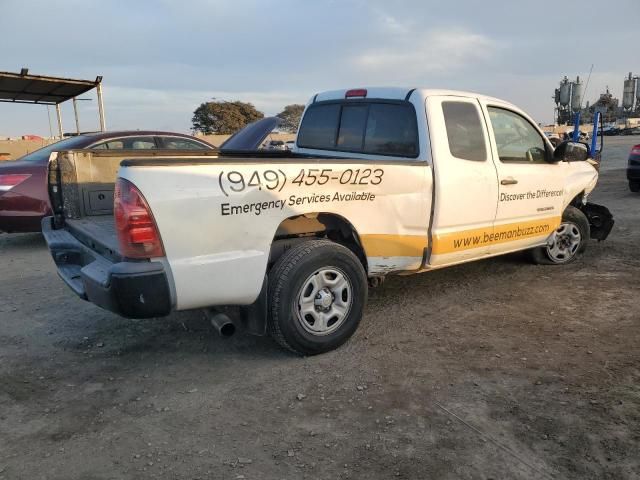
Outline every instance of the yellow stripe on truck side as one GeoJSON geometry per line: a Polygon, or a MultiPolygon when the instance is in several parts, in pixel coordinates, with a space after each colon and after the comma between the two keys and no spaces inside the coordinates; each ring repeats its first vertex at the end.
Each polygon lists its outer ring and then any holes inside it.
{"type": "Polygon", "coordinates": [[[543,219],[495,226],[449,233],[441,235],[435,235],[433,241],[433,254],[445,254],[469,249],[485,247],[489,245],[502,243],[543,236],[548,236],[560,225],[561,217],[551,217],[543,219]]]}
{"type": "MultiPolygon", "coordinates": [[[[548,236],[560,225],[561,217],[551,217],[543,219],[460,231],[433,236],[433,254],[444,254],[502,243],[530,238],[548,236]]],[[[422,257],[424,249],[429,245],[426,236],[414,235],[374,234],[362,234],[360,238],[368,257],[422,257]]]]}
{"type": "Polygon", "coordinates": [[[365,252],[368,257],[393,257],[397,256],[412,257],[422,257],[424,250],[428,244],[426,236],[412,235],[372,234],[361,234],[360,239],[364,247],[365,252]]]}

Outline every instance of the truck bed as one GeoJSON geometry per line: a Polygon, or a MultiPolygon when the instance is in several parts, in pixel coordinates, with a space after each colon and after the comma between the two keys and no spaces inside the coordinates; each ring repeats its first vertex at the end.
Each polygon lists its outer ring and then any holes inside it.
{"type": "Polygon", "coordinates": [[[71,150],[59,152],[57,156],[49,165],[49,185],[50,197],[54,213],[67,220],[72,219],[81,219],[87,217],[109,216],[113,215],[113,202],[114,186],[120,164],[125,160],[144,158],[150,160],[167,158],[172,159],[188,159],[192,161],[210,161],[218,156],[218,151],[171,151],[167,150],[155,151],[119,151],[71,150]]]}

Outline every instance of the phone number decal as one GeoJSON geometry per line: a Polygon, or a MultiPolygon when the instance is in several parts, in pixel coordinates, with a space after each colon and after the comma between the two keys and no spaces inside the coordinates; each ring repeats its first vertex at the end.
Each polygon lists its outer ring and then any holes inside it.
{"type": "Polygon", "coordinates": [[[385,170],[364,168],[366,169],[348,169],[341,171],[335,171],[331,169],[302,169],[292,180],[281,170],[270,169],[262,171],[254,171],[250,173],[243,173],[236,170],[220,172],[218,178],[220,189],[227,197],[235,193],[240,193],[251,188],[256,188],[260,190],[276,191],[280,192],[288,183],[298,187],[306,186],[325,185],[330,182],[342,185],[378,185],[382,183],[385,170]]]}

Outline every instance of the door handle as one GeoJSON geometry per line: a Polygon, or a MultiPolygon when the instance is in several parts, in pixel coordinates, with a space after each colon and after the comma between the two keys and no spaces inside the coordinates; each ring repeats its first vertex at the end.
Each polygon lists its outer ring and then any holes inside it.
{"type": "Polygon", "coordinates": [[[500,181],[501,185],[513,185],[518,183],[519,182],[515,179],[511,177],[509,177],[502,180],[500,181]]]}

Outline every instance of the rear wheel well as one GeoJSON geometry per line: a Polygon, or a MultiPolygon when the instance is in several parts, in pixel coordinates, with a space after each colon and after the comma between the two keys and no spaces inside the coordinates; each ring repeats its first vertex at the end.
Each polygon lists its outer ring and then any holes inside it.
{"type": "Polygon", "coordinates": [[[368,270],[367,259],[358,234],[353,225],[342,216],[331,213],[316,212],[290,217],[282,221],[278,227],[271,245],[268,268],[270,269],[282,254],[293,246],[301,242],[312,239],[328,239],[344,246],[351,250],[358,258],[367,272],[368,270]]]}

